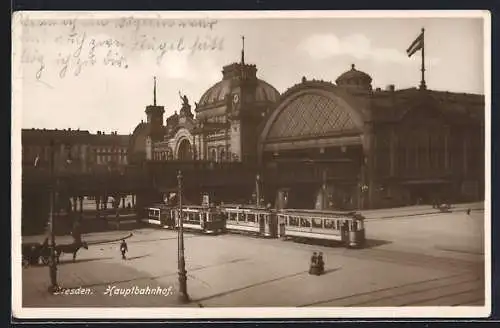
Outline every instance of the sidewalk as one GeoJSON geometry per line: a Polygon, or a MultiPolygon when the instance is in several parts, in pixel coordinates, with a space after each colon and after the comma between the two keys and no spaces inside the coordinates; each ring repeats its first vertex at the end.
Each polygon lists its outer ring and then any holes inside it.
{"type": "MultiPolygon", "coordinates": [[[[434,208],[430,205],[414,205],[416,206],[411,206],[395,208],[383,209],[369,210],[359,211],[365,218],[370,219],[376,219],[393,218],[407,216],[411,216],[431,214],[436,214],[443,213],[438,209],[434,208]]],[[[473,211],[477,211],[484,210],[484,202],[476,202],[474,203],[468,203],[451,205],[450,212],[458,212],[465,211],[469,208],[473,211]]]]}

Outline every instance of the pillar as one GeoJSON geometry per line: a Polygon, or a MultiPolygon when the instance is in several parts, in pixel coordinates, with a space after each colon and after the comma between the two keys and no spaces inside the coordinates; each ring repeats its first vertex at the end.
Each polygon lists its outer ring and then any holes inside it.
{"type": "Polygon", "coordinates": [[[375,136],[372,123],[366,123],[365,126],[364,136],[365,134],[363,149],[364,156],[362,164],[362,182],[362,186],[365,185],[369,188],[365,191],[361,191],[362,207],[364,209],[368,208],[372,208],[374,204],[374,185],[373,176],[374,174],[373,165],[375,153],[374,145],[375,141],[375,136]]]}
{"type": "Polygon", "coordinates": [[[81,196],[79,197],[80,215],[79,214],[80,221],[83,217],[83,198],[85,197],[81,196]]]}
{"type": "Polygon", "coordinates": [[[448,171],[449,167],[449,157],[450,159],[449,152],[449,128],[447,128],[445,129],[444,140],[444,165],[445,171],[448,171]]]}
{"type": "Polygon", "coordinates": [[[395,176],[396,158],[396,144],[397,146],[396,139],[396,134],[394,130],[394,128],[391,129],[390,146],[390,176],[395,176]]]}
{"type": "Polygon", "coordinates": [[[99,219],[100,217],[100,201],[101,197],[100,195],[96,195],[95,197],[96,207],[96,218],[99,219]]]}

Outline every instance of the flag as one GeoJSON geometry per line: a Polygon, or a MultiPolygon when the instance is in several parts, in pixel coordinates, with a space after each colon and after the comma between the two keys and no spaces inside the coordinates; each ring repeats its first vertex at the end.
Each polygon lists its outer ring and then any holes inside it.
{"type": "Polygon", "coordinates": [[[421,34],[417,37],[406,51],[408,55],[408,57],[410,57],[416,52],[419,50],[423,49],[424,45],[424,31],[422,30],[421,34]]]}
{"type": "Polygon", "coordinates": [[[40,159],[39,155],[37,155],[34,161],[34,167],[38,167],[39,161],[40,159]]]}

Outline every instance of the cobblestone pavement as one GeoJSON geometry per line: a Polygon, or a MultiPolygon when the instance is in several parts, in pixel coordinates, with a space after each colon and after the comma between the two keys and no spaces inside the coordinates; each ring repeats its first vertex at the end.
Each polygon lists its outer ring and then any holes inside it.
{"type": "MultiPolygon", "coordinates": [[[[188,290],[192,303],[185,305],[190,307],[277,306],[387,306],[444,305],[482,305],[484,301],[484,250],[482,246],[484,237],[482,212],[475,211],[469,216],[461,212],[402,217],[398,219],[368,220],[366,224],[368,247],[360,250],[351,250],[335,245],[328,246],[309,243],[228,234],[215,236],[185,233],[186,268],[188,273],[188,290]],[[321,276],[308,275],[309,259],[313,251],[322,251],[326,261],[326,273],[321,276]]],[[[134,235],[128,240],[129,252],[127,261],[120,258],[118,243],[91,245],[88,250],[81,250],[74,264],[70,255],[63,255],[58,274],[58,282],[72,295],[49,295],[46,290],[49,282],[48,267],[30,267],[22,270],[22,301],[24,307],[60,307],[77,306],[100,307],[160,307],[181,306],[177,301],[177,232],[163,229],[144,228],[133,231],[134,235]],[[129,295],[109,295],[104,293],[110,288],[129,295]],[[162,291],[162,295],[152,295],[150,290],[162,291]],[[89,294],[81,296],[81,290],[89,294]]],[[[128,231],[112,231],[85,235],[86,241],[110,239],[122,236],[128,231]]],[[[63,241],[72,237],[58,237],[58,243],[63,241]]],[[[41,237],[30,237],[26,241],[41,237]]]]}

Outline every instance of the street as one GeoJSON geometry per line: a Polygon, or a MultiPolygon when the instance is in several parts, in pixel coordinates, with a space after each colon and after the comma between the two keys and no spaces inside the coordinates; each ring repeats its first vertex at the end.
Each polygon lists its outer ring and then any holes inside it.
{"type": "MultiPolygon", "coordinates": [[[[187,307],[324,307],[348,306],[352,307],[484,305],[485,295],[484,250],[484,211],[477,210],[468,215],[463,212],[431,214],[366,220],[367,248],[357,250],[298,241],[286,241],[231,234],[213,236],[185,233],[185,248],[188,292],[192,302],[187,307]],[[308,275],[310,257],[314,251],[323,252],[326,264],[324,276],[308,275]]],[[[127,240],[129,252],[123,261],[119,252],[119,243],[90,245],[88,250],[81,249],[74,264],[69,254],[63,254],[58,269],[58,283],[69,292],[65,295],[49,295],[46,290],[49,283],[49,267],[30,267],[22,270],[22,301],[24,307],[162,307],[179,306],[176,296],[178,286],[177,265],[177,232],[168,230],[145,227],[133,231],[134,236],[127,240]],[[129,289],[129,295],[110,295],[110,287],[116,291],[129,289]],[[161,295],[147,295],[146,288],[167,291],[161,295]],[[78,294],[78,290],[87,290],[86,294],[78,294]]],[[[83,235],[86,242],[119,238],[129,231],[110,231],[83,235]]],[[[69,242],[71,237],[57,237],[57,243],[69,242]]],[[[40,237],[28,237],[22,241],[32,241],[40,237]]]]}

